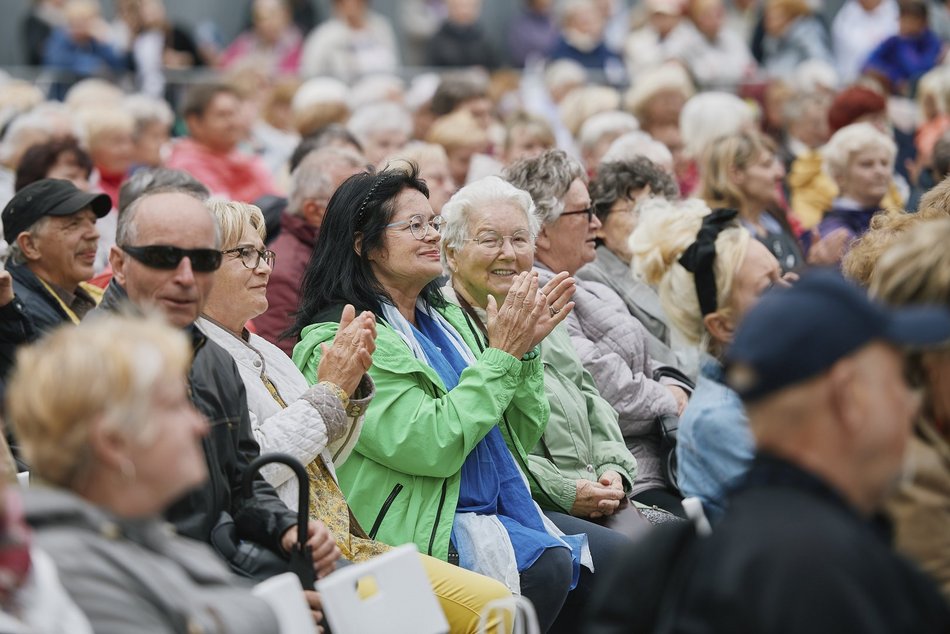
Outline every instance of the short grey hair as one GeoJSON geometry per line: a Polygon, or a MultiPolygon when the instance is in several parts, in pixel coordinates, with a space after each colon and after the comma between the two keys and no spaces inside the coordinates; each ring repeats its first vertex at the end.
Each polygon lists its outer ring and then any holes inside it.
{"type": "Polygon", "coordinates": [[[617,110],[596,113],[585,120],[580,129],[579,138],[579,145],[582,150],[590,150],[599,143],[604,136],[611,134],[617,136],[636,131],[640,129],[640,125],[637,119],[631,114],[617,110]]]}
{"type": "Polygon", "coordinates": [[[334,185],[330,174],[332,167],[339,165],[355,168],[365,167],[366,161],[359,153],[348,147],[326,146],[309,152],[292,173],[286,212],[293,215],[300,215],[304,202],[308,199],[317,199],[326,203],[334,192],[334,185]]]}
{"type": "Polygon", "coordinates": [[[504,172],[504,178],[514,186],[529,193],[535,205],[537,215],[541,225],[548,225],[557,220],[564,210],[564,203],[563,199],[574,180],[579,179],[587,183],[587,176],[583,166],[576,160],[562,150],[550,150],[535,158],[522,160],[508,167],[504,172]]]}
{"type": "Polygon", "coordinates": [[[210,196],[210,192],[206,186],[186,171],[169,168],[160,167],[154,168],[139,169],[127,180],[123,183],[120,189],[117,209],[120,215],[138,198],[149,192],[177,192],[187,194],[203,202],[207,201],[210,196]]]}
{"type": "MultiPolygon", "coordinates": [[[[12,264],[19,265],[26,264],[27,261],[15,238],[13,242],[9,244],[8,259],[12,264]]],[[[48,223],[50,218],[49,216],[43,216],[23,231],[33,234],[42,232],[48,223]]]]}
{"type": "Polygon", "coordinates": [[[120,247],[133,244],[137,237],[137,228],[136,219],[142,205],[145,201],[154,196],[162,194],[177,193],[192,197],[199,202],[214,222],[215,232],[214,240],[215,248],[219,249],[222,241],[221,230],[214,215],[207,204],[207,199],[202,200],[190,192],[174,188],[157,188],[145,192],[131,203],[125,211],[118,215],[115,244],[120,247]]]}
{"type": "Polygon", "coordinates": [[[821,151],[825,166],[836,181],[846,171],[854,154],[858,152],[873,148],[883,149],[889,156],[889,161],[893,165],[897,151],[895,142],[887,135],[879,131],[876,127],[869,123],[855,123],[842,128],[835,133],[821,151]]]}
{"type": "Polygon", "coordinates": [[[174,122],[174,113],[166,101],[140,94],[126,96],[122,104],[122,108],[132,115],[135,125],[135,135],[139,134],[149,125],[153,123],[159,123],[170,129],[174,122]]]}
{"type": "Polygon", "coordinates": [[[440,242],[443,267],[447,268],[446,249],[459,250],[470,236],[468,231],[472,218],[482,209],[491,204],[498,203],[509,203],[516,207],[524,214],[533,242],[540,230],[540,224],[531,195],[497,176],[488,176],[466,185],[457,191],[442,208],[441,214],[445,220],[441,234],[442,238],[440,242]]]}

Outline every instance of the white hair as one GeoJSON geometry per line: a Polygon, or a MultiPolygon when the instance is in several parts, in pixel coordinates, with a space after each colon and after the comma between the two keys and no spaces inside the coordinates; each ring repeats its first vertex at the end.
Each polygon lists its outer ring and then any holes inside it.
{"type": "Polygon", "coordinates": [[[565,86],[575,84],[584,85],[587,81],[587,70],[579,63],[573,60],[564,58],[554,61],[547,66],[544,73],[544,83],[548,91],[552,93],[565,86]]]}
{"type": "Polygon", "coordinates": [[[349,96],[349,105],[351,110],[356,110],[367,105],[388,100],[403,104],[406,88],[404,80],[393,74],[374,74],[362,78],[352,86],[349,96]]]}
{"type": "Polygon", "coordinates": [[[143,128],[152,123],[159,123],[170,129],[174,122],[174,114],[166,101],[141,94],[129,95],[123,100],[122,109],[131,114],[135,122],[136,131],[140,132],[143,128]]]}
{"type": "Polygon", "coordinates": [[[291,176],[291,184],[288,197],[287,212],[294,215],[300,215],[305,200],[309,198],[321,199],[326,204],[334,192],[331,177],[331,168],[335,165],[342,165],[355,168],[364,167],[365,159],[357,152],[349,147],[326,146],[308,153],[293,172],[291,176]]]}
{"type": "Polygon", "coordinates": [[[586,120],[581,127],[578,140],[581,150],[592,149],[603,137],[609,134],[620,135],[639,130],[640,126],[636,118],[631,114],[620,111],[607,111],[594,114],[586,120]]]}
{"type": "Polygon", "coordinates": [[[897,151],[896,143],[887,135],[881,132],[873,125],[869,123],[855,123],[842,128],[835,133],[821,151],[825,168],[836,179],[846,171],[854,154],[869,149],[882,149],[888,154],[889,162],[893,165],[897,151]]]}
{"type": "Polygon", "coordinates": [[[360,108],[353,113],[346,125],[348,131],[356,137],[361,143],[365,143],[368,137],[372,134],[385,131],[396,130],[404,132],[408,135],[412,133],[413,127],[411,115],[404,106],[391,102],[383,102],[366,105],[360,108]]]}
{"type": "Polygon", "coordinates": [[[498,176],[487,176],[462,187],[443,206],[441,213],[445,221],[441,234],[441,246],[443,267],[447,269],[446,249],[458,250],[469,237],[468,230],[473,214],[489,205],[497,203],[508,203],[519,209],[525,218],[533,241],[540,231],[540,221],[536,213],[535,206],[529,193],[514,186],[498,176]]]}
{"type": "Polygon", "coordinates": [[[328,77],[314,77],[304,82],[295,93],[291,103],[292,113],[297,114],[303,112],[315,105],[330,103],[338,103],[347,104],[349,96],[349,90],[346,84],[337,79],[328,77]]]}
{"type": "Polygon", "coordinates": [[[698,159],[702,157],[709,144],[717,138],[737,133],[754,122],[755,113],[747,103],[733,94],[722,92],[705,92],[696,95],[688,100],[680,115],[680,128],[682,137],[685,143],[684,152],[690,158],[698,159]]]}
{"type": "Polygon", "coordinates": [[[618,137],[609,147],[601,159],[600,163],[619,162],[631,161],[638,156],[643,156],[667,171],[673,168],[673,156],[669,149],[644,131],[634,131],[618,137]]]}
{"type": "Polygon", "coordinates": [[[834,66],[825,60],[817,59],[809,59],[799,64],[795,69],[791,78],[791,87],[795,92],[808,93],[813,93],[819,90],[837,91],[840,81],[839,76],[834,66]]]}
{"type": "Polygon", "coordinates": [[[695,94],[695,87],[686,70],[679,64],[669,63],[643,72],[638,75],[634,83],[624,96],[624,107],[636,116],[649,100],[661,92],[675,90],[682,94],[684,99],[688,99],[695,94]]]}

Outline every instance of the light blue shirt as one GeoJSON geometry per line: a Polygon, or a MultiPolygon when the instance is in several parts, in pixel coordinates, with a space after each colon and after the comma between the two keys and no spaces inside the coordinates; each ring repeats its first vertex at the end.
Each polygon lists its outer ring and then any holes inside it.
{"type": "Polygon", "coordinates": [[[724,384],[722,365],[710,356],[704,356],[697,385],[680,420],[677,436],[677,473],[679,486],[684,496],[695,496],[701,500],[710,519],[717,517],[724,509],[723,498],[735,480],[744,475],[751,464],[754,452],[754,442],[748,426],[748,419],[738,394],[724,384]]]}

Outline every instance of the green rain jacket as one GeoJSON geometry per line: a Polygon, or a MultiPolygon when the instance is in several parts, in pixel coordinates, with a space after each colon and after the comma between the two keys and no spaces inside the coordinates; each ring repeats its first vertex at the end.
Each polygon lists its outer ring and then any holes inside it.
{"type": "MultiPolygon", "coordinates": [[[[550,410],[544,395],[544,376],[540,358],[521,361],[494,347],[475,354],[478,360],[462,372],[458,385],[449,393],[435,371],[415,357],[403,337],[378,317],[376,348],[369,373],[376,385],[376,396],[367,411],[361,434],[350,457],[337,470],[340,484],[359,523],[377,539],[393,546],[414,542],[422,552],[446,561],[459,491],[461,467],[469,453],[494,425],[499,425],[507,445],[516,449],[515,460],[524,471],[528,452],[543,434],[550,410]]],[[[324,321],[304,328],[292,358],[310,383],[315,383],[321,343],[331,342],[338,328],[337,322],[324,321]]],[[[473,351],[479,348],[469,332],[461,308],[451,304],[437,310],[453,325],[473,351]]],[[[343,306],[325,312],[326,319],[338,318],[343,306]]]]}

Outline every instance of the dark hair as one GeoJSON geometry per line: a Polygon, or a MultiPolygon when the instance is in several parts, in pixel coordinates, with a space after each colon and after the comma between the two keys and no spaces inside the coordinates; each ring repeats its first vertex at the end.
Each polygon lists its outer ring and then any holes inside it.
{"type": "Polygon", "coordinates": [[[49,171],[57,163],[61,156],[68,154],[72,155],[77,165],[85,171],[87,179],[91,174],[93,169],[93,163],[88,153],[81,148],[77,140],[71,136],[67,136],[31,146],[23,155],[17,168],[14,190],[18,191],[29,184],[46,178],[49,171]]]}
{"type": "Polygon", "coordinates": [[[932,169],[934,173],[935,179],[938,182],[950,175],[950,134],[944,133],[934,146],[932,153],[932,169]]]}
{"type": "MultiPolygon", "coordinates": [[[[397,196],[407,188],[416,189],[428,198],[429,189],[418,175],[418,166],[409,162],[407,169],[387,169],[377,173],[366,172],[353,175],[341,184],[329,201],[316,244],[301,283],[299,309],[295,315],[295,322],[283,337],[299,337],[303,328],[318,321],[317,317],[321,312],[338,305],[353,304],[357,310],[370,310],[381,316],[383,302],[393,304],[392,299],[374,275],[368,255],[383,248],[386,228],[396,211],[394,202],[397,196]],[[356,235],[362,238],[359,253],[355,247],[356,235]]],[[[435,306],[444,305],[437,280],[432,280],[419,295],[425,304],[435,306]]]]}
{"type": "Polygon", "coordinates": [[[289,160],[289,171],[292,173],[309,153],[336,142],[340,142],[351,145],[362,154],[363,148],[357,139],[342,124],[333,123],[325,126],[313,133],[303,137],[295,148],[289,160]]]}
{"type": "Polygon", "coordinates": [[[608,216],[613,205],[619,200],[628,198],[631,191],[641,190],[648,185],[652,194],[670,200],[676,199],[679,195],[679,189],[672,177],[645,156],[637,156],[630,160],[609,162],[600,165],[595,179],[591,182],[590,191],[593,206],[598,219],[603,220],[608,216]]]}
{"type": "Polygon", "coordinates": [[[227,84],[221,83],[203,83],[196,84],[189,88],[184,98],[182,106],[182,117],[186,119],[193,115],[202,117],[214,98],[218,95],[224,93],[239,97],[238,91],[233,87],[227,84]]]}
{"type": "Polygon", "coordinates": [[[899,11],[899,15],[909,15],[920,19],[926,22],[928,19],[928,11],[927,4],[922,0],[899,0],[898,5],[899,11]]]}
{"type": "Polygon", "coordinates": [[[431,100],[430,110],[436,116],[443,116],[451,113],[461,104],[472,99],[488,97],[487,87],[481,82],[469,75],[446,75],[440,82],[431,100]]]}

